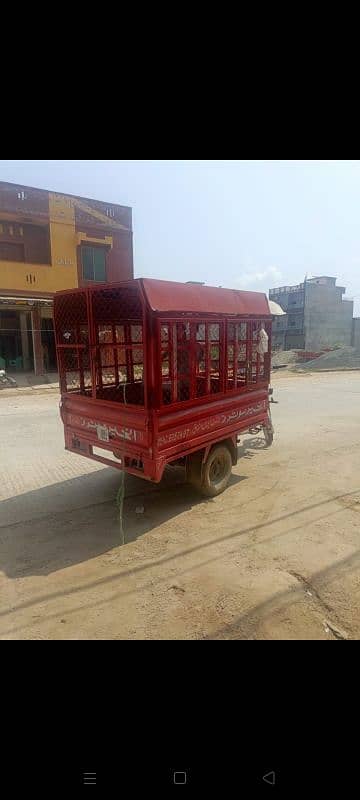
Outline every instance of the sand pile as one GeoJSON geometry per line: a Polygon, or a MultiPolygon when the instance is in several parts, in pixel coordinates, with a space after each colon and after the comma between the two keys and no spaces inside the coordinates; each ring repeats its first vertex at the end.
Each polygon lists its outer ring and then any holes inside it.
{"type": "Polygon", "coordinates": [[[297,370],[307,370],[311,371],[351,369],[360,369],[360,351],[352,347],[344,347],[328,352],[314,360],[301,364],[297,364],[294,368],[297,370]]]}

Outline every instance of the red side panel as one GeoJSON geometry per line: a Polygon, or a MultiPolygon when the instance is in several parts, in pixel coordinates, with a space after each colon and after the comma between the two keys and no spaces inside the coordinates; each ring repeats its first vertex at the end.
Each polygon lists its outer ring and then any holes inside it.
{"type": "Polygon", "coordinates": [[[126,449],[139,455],[148,454],[151,443],[149,432],[149,419],[145,411],[141,412],[138,410],[132,411],[121,406],[110,403],[74,395],[65,395],[62,402],[62,416],[65,427],[76,435],[90,442],[94,445],[100,446],[110,450],[122,449],[126,442],[126,449]],[[98,428],[106,428],[110,439],[107,443],[98,438],[98,428]]]}
{"type": "Polygon", "coordinates": [[[187,450],[198,447],[209,441],[215,442],[260,423],[266,423],[269,405],[268,389],[261,390],[245,393],[240,397],[230,397],[221,401],[210,403],[196,409],[191,408],[186,411],[169,412],[158,417],[154,441],[157,456],[169,457],[180,453],[185,455],[187,450]]]}

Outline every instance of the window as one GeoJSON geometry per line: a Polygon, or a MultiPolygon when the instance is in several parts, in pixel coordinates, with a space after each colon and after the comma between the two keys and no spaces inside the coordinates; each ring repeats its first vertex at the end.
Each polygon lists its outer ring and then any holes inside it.
{"type": "Polygon", "coordinates": [[[2,241],[0,244],[0,260],[18,262],[25,262],[24,253],[24,249],[23,245],[15,243],[6,242],[2,241]]]}
{"type": "Polygon", "coordinates": [[[106,280],[106,255],[107,251],[105,248],[97,247],[81,247],[81,257],[82,263],[83,279],[88,281],[105,282],[106,280]]]}
{"type": "MultiPolygon", "coordinates": [[[[19,239],[24,237],[24,226],[17,223],[10,223],[6,221],[0,220],[0,235],[6,238],[19,239]]],[[[32,232],[35,226],[26,226],[26,232],[31,228],[32,232]]],[[[43,228],[41,226],[41,232],[43,232],[43,228]]],[[[37,232],[39,229],[37,227],[37,232]]]]}

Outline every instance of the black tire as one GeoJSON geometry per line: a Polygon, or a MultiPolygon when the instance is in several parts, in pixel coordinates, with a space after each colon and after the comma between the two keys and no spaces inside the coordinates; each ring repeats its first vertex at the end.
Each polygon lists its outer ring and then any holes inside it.
{"type": "Polygon", "coordinates": [[[194,486],[197,490],[201,490],[201,481],[202,465],[203,451],[199,451],[192,454],[188,457],[187,468],[187,479],[190,484],[194,486]]]}
{"type": "Polygon", "coordinates": [[[268,427],[264,427],[264,435],[267,448],[268,447],[270,447],[272,445],[274,436],[272,429],[268,427]]]}
{"type": "Polygon", "coordinates": [[[202,470],[202,479],[199,487],[202,494],[207,497],[214,497],[220,495],[227,487],[230,479],[232,468],[232,460],[230,452],[226,445],[218,444],[210,452],[202,470]]]}

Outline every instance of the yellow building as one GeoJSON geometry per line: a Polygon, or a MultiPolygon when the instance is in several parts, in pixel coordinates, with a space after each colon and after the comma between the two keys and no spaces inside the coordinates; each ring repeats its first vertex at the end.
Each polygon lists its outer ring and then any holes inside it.
{"type": "Polygon", "coordinates": [[[95,282],[114,282],[133,278],[132,217],[131,209],[123,206],[6,183],[0,183],[0,366],[9,372],[34,370],[36,374],[56,370],[56,357],[52,316],[53,295],[56,291],[91,285],[95,282]]]}

